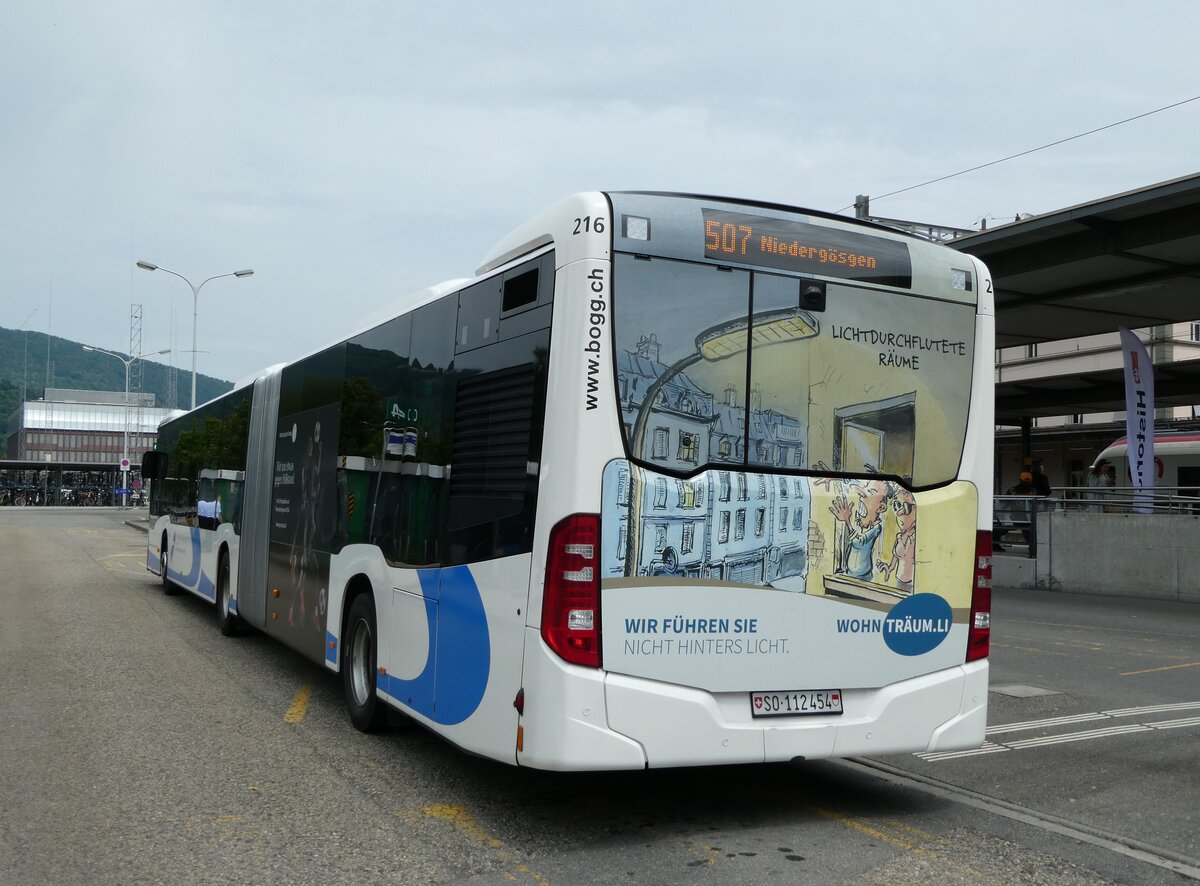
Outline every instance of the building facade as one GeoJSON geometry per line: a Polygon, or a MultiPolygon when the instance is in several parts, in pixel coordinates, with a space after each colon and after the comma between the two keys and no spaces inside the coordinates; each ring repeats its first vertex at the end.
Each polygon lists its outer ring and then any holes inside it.
{"type": "Polygon", "coordinates": [[[41,399],[25,401],[9,416],[5,441],[5,459],[0,461],[0,506],[43,505],[109,505],[142,503],[140,467],[144,451],[154,448],[159,422],[181,411],[154,406],[154,394],[131,394],[127,405],[124,392],[101,392],[64,389],[44,389],[41,399]],[[122,472],[122,457],[127,452],[131,469],[122,472]]]}
{"type": "Polygon", "coordinates": [[[152,393],[131,393],[127,408],[124,392],[105,392],[64,389],[45,389],[41,399],[24,401],[9,417],[6,440],[6,458],[10,460],[118,466],[126,452],[133,464],[140,464],[142,452],[153,448],[159,422],[179,411],[156,406],[152,393]]]}
{"type": "MultiPolygon", "coordinates": [[[[1125,436],[1125,411],[1033,418],[1032,422],[1031,455],[1035,463],[1040,462],[1054,487],[1085,487],[1090,467],[1100,452],[1115,440],[1125,436]]],[[[1106,334],[1000,349],[996,353],[995,380],[999,383],[1122,369],[1123,357],[1119,331],[1106,334]]],[[[1200,321],[1163,325],[1136,330],[1156,366],[1200,359],[1200,321]]],[[[1001,493],[1014,484],[1025,466],[1020,433],[1010,428],[996,428],[996,493],[1001,493]]],[[[1200,391],[1196,391],[1198,404],[1155,409],[1155,432],[1193,430],[1200,426],[1200,391]]]]}

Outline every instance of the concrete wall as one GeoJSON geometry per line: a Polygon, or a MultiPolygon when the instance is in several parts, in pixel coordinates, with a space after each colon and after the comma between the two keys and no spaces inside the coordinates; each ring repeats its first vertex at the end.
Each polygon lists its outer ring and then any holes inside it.
{"type": "Polygon", "coordinates": [[[1036,562],[1020,556],[997,555],[993,560],[993,582],[994,586],[1037,587],[1053,591],[1148,598],[1200,603],[1200,516],[1110,514],[1075,511],[1052,511],[1039,514],[1036,562]],[[1034,572],[1028,567],[1035,562],[1034,572]]]}

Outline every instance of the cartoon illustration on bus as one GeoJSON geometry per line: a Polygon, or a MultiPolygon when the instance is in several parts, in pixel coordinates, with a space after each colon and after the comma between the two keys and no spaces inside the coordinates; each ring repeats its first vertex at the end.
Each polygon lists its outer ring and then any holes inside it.
{"type": "MultiPolygon", "coordinates": [[[[790,308],[754,315],[752,323],[730,321],[716,324],[694,338],[695,351],[668,364],[661,351],[667,345],[653,330],[638,333],[633,348],[617,354],[623,423],[636,451],[668,470],[686,472],[705,463],[714,467],[683,477],[655,473],[624,460],[610,462],[605,477],[605,576],[612,577],[696,578],[869,600],[893,600],[914,593],[917,501],[901,483],[876,474],[913,475],[915,392],[905,391],[861,403],[838,405],[832,411],[832,469],[821,460],[811,466],[812,471],[862,473],[866,478],[803,477],[781,473],[806,466],[815,396],[795,397],[795,381],[772,376],[769,348],[761,348],[756,358],[762,366],[749,399],[742,396],[746,372],[744,340],[773,325],[772,348],[809,348],[821,337],[821,323],[809,312],[790,308]],[[770,389],[791,408],[787,411],[762,404],[770,389]],[[741,469],[746,462],[772,471],[757,473],[741,469]],[[809,583],[810,563],[825,577],[809,583]],[[709,388],[721,385],[720,397],[709,388]]],[[[813,388],[881,391],[879,383],[827,367],[813,388]]]]}

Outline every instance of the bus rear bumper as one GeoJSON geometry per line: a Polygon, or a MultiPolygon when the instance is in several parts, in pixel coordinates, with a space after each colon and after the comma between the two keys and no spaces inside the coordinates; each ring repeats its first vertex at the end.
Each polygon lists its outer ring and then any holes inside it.
{"type": "Polygon", "coordinates": [[[649,767],[767,762],[972,748],[983,743],[986,718],[988,667],[986,659],[874,689],[844,689],[842,716],[789,717],[756,719],[751,716],[749,692],[717,693],[614,674],[607,675],[605,691],[608,726],[641,744],[649,767]]]}

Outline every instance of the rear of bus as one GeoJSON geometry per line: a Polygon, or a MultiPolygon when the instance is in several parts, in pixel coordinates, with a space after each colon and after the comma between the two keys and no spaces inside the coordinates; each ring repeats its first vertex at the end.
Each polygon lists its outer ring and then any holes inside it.
{"type": "Polygon", "coordinates": [[[583,258],[560,247],[549,404],[539,507],[546,550],[544,578],[535,571],[522,691],[518,763],[554,769],[702,765],[978,747],[985,728],[990,597],[993,314],[990,277],[980,262],[948,248],[871,226],[780,207],[695,197],[613,192],[578,211],[600,219],[605,243],[583,258]]]}

